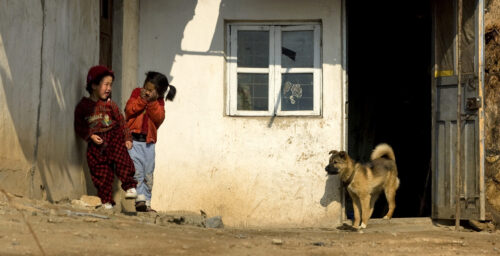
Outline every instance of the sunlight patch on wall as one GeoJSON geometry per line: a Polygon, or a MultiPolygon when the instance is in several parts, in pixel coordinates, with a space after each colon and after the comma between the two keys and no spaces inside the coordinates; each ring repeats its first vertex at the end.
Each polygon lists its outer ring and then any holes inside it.
{"type": "MultiPolygon", "coordinates": [[[[6,74],[8,80],[11,81],[12,81],[12,75],[8,61],[7,55],[6,54],[5,47],[3,41],[1,33],[0,35],[0,68],[5,72],[2,72],[6,74]]],[[[2,95],[4,95],[3,93],[2,95]]]]}
{"type": "Polygon", "coordinates": [[[2,35],[0,33],[0,106],[0,138],[2,138],[2,143],[10,146],[0,147],[0,162],[6,166],[14,166],[14,164],[8,162],[14,162],[19,159],[24,158],[22,155],[16,154],[16,152],[21,152],[17,131],[14,126],[14,122],[9,109],[7,100],[6,91],[13,89],[8,87],[14,86],[12,74],[3,41],[2,35]]]}
{"type": "Polygon", "coordinates": [[[195,14],[193,18],[186,26],[184,32],[184,36],[181,43],[181,49],[184,51],[209,52],[219,16],[221,0],[205,0],[203,1],[198,1],[195,10],[195,14]]]}
{"type": "Polygon", "coordinates": [[[59,106],[61,110],[65,110],[66,109],[66,105],[60,81],[55,79],[53,74],[51,74],[51,82],[53,90],[57,100],[59,106]]]}

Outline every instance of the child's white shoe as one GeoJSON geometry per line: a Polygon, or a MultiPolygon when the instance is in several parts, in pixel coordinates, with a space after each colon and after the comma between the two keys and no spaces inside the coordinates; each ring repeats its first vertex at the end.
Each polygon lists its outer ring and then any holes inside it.
{"type": "Polygon", "coordinates": [[[131,188],[127,190],[125,196],[126,199],[133,199],[137,198],[137,192],[135,188],[131,188]]]}
{"type": "Polygon", "coordinates": [[[113,209],[113,205],[112,204],[108,202],[109,203],[106,203],[102,205],[103,209],[108,210],[109,210],[113,209]]]}

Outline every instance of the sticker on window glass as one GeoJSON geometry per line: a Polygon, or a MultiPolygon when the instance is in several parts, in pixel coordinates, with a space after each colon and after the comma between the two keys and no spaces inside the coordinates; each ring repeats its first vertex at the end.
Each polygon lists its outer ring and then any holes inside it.
{"type": "Polygon", "coordinates": [[[288,98],[289,98],[291,104],[296,104],[296,99],[300,99],[302,96],[302,89],[300,84],[292,84],[292,83],[288,81],[286,82],[285,83],[283,93],[285,95],[290,94],[288,98]]]}
{"type": "Polygon", "coordinates": [[[283,74],[282,77],[283,85],[282,83],[281,98],[281,111],[313,110],[313,103],[314,99],[313,94],[313,75],[306,73],[304,74],[283,74]]]}

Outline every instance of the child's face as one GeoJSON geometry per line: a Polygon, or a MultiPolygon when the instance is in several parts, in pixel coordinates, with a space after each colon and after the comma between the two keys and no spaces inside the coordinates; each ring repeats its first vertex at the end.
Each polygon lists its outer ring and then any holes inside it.
{"type": "Polygon", "coordinates": [[[111,76],[105,76],[101,81],[99,85],[92,85],[93,89],[93,95],[102,100],[105,100],[109,98],[111,94],[112,89],[112,85],[113,79],[111,76]]]}
{"type": "Polygon", "coordinates": [[[157,93],[155,85],[150,82],[147,82],[144,86],[145,91],[145,95],[148,97],[150,97],[154,94],[158,94],[157,93]]]}

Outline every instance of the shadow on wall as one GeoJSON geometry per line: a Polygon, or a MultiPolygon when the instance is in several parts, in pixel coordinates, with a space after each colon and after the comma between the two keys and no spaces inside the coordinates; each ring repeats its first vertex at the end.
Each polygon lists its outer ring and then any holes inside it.
{"type": "MultiPolygon", "coordinates": [[[[26,126],[27,122],[33,121],[33,123],[36,123],[36,115],[28,115],[30,110],[36,110],[37,105],[35,101],[28,106],[23,107],[20,103],[23,98],[19,96],[23,93],[23,89],[15,86],[19,86],[15,82],[17,74],[16,69],[10,70],[10,72],[0,65],[0,76],[4,88],[2,88],[9,110],[12,108],[16,111],[9,111],[9,112],[15,127],[18,136],[16,136],[21,147],[22,148],[23,158],[30,162],[32,162],[34,158],[34,143],[36,135],[35,133],[28,134],[24,132],[31,132],[32,128],[37,128],[33,125],[30,127],[26,126]],[[32,116],[34,119],[30,120],[32,116]]],[[[9,64],[8,57],[7,57],[6,63],[9,64]]],[[[8,147],[9,145],[4,144],[3,147],[8,147]]],[[[35,84],[35,87],[40,86],[35,84]]],[[[0,38],[2,33],[0,32],[0,38]]]]}
{"type": "Polygon", "coordinates": [[[1,127],[13,127],[14,133],[2,131],[2,135],[9,136],[11,141],[18,140],[21,152],[9,153],[7,157],[24,158],[32,167],[28,170],[19,170],[25,179],[29,170],[31,175],[27,184],[16,184],[17,180],[2,180],[1,182],[15,183],[17,187],[30,186],[21,193],[36,198],[41,198],[56,201],[66,198],[74,198],[85,192],[85,183],[91,182],[87,174],[81,173],[84,157],[84,145],[77,139],[73,129],[73,114],[75,106],[84,93],[85,69],[96,61],[96,57],[89,53],[96,52],[98,43],[93,42],[96,38],[89,36],[98,27],[95,23],[94,15],[90,15],[99,6],[92,2],[65,2],[61,4],[45,2],[38,6],[26,1],[17,1],[0,11],[0,38],[4,40],[0,45],[0,76],[3,86],[0,91],[6,99],[0,106],[11,116],[1,127]]]}
{"type": "MultiPolygon", "coordinates": [[[[13,99],[16,90],[14,80],[11,73],[7,70],[0,64],[0,76],[2,84],[4,88],[0,88],[0,94],[5,100],[2,104],[7,106],[8,115],[11,119],[14,127],[15,132],[11,132],[5,126],[10,126],[9,121],[2,118],[2,122],[8,121],[0,125],[2,129],[2,147],[4,147],[1,151],[7,154],[2,156],[2,162],[0,165],[0,186],[11,193],[24,195],[29,193],[33,188],[30,182],[33,178],[34,156],[34,151],[36,136],[36,126],[27,126],[26,123],[30,121],[30,117],[34,124],[36,120],[36,115],[26,115],[28,111],[22,111],[17,101],[13,99]],[[12,144],[16,139],[21,149],[21,152],[16,152],[17,147],[12,144]],[[9,109],[14,108],[20,109],[14,112],[9,109]]],[[[7,58],[5,63],[9,64],[7,58]]],[[[37,110],[33,108],[29,110],[37,110]]]]}
{"type": "Polygon", "coordinates": [[[44,28],[44,36],[42,61],[43,65],[39,125],[37,162],[43,182],[49,190],[47,192],[47,198],[53,202],[67,198],[75,198],[86,193],[86,187],[90,187],[91,182],[88,175],[84,173],[86,164],[84,154],[85,148],[81,139],[76,136],[73,128],[74,110],[81,97],[87,95],[84,84],[88,68],[98,62],[99,42],[98,38],[99,32],[99,6],[98,1],[90,2],[85,1],[75,2],[70,1],[62,3],[46,2],[45,10],[46,16],[44,28]]]}
{"type": "Polygon", "coordinates": [[[0,96],[0,106],[2,113],[0,117],[0,135],[2,139],[2,144],[0,149],[2,162],[0,164],[0,184],[6,189],[14,193],[27,194],[33,189],[29,184],[33,177],[35,162],[37,119],[37,114],[39,98],[39,81],[40,73],[39,62],[42,26],[38,24],[42,22],[42,9],[38,2],[33,4],[24,1],[9,3],[2,3],[0,10],[0,77],[1,81],[0,96]],[[37,63],[33,63],[33,59],[38,59],[37,63]]]}
{"type": "MultiPolygon", "coordinates": [[[[13,171],[19,171],[24,178],[30,174],[26,184],[21,180],[10,180],[6,182],[14,182],[18,186],[28,186],[24,188],[19,188],[22,194],[28,193],[31,197],[53,200],[50,182],[62,179],[69,181],[69,184],[58,184],[58,188],[64,187],[75,188],[81,187],[81,179],[76,179],[69,174],[71,167],[83,165],[81,159],[85,159],[85,147],[73,133],[72,116],[74,104],[82,94],[76,93],[74,98],[68,106],[63,105],[58,91],[62,93],[66,90],[60,87],[47,88],[45,83],[41,88],[39,84],[29,84],[29,87],[36,88],[32,91],[40,93],[40,88],[46,91],[50,91],[51,97],[45,97],[41,100],[59,101],[59,111],[55,111],[52,115],[63,115],[68,117],[65,123],[49,124],[51,116],[43,115],[38,119],[37,114],[42,106],[38,95],[31,95],[34,100],[29,104],[25,104],[28,99],[22,96],[30,88],[26,88],[21,84],[25,77],[26,66],[18,67],[14,64],[9,67],[10,75],[4,67],[0,66],[0,77],[4,86],[5,102],[11,117],[12,124],[17,134],[10,134],[18,139],[23,155],[15,158],[24,158],[32,165],[30,169],[13,171]],[[68,130],[68,132],[50,131],[44,131],[48,126],[68,130]]],[[[91,182],[88,167],[84,163],[84,174],[87,191],[95,190],[91,182]]],[[[10,45],[4,43],[7,62],[15,56],[10,57],[10,45]]],[[[0,169],[11,169],[11,166],[0,166],[0,169]]],[[[77,88],[81,85],[77,85],[72,88],[77,88]]],[[[63,97],[69,97],[66,93],[63,97]]],[[[54,82],[54,85],[61,84],[54,82]]],[[[0,30],[0,35],[4,34],[0,30]]],[[[80,80],[85,78],[80,76],[80,80]]]]}
{"type": "MultiPolygon", "coordinates": [[[[175,1],[151,2],[140,2],[141,17],[148,16],[151,12],[157,15],[151,18],[147,21],[147,25],[141,25],[140,30],[140,38],[139,47],[142,51],[139,55],[139,65],[138,84],[141,86],[144,78],[144,73],[150,70],[155,70],[160,72],[164,72],[172,83],[179,87],[183,86],[182,81],[176,82],[173,75],[173,68],[177,57],[188,55],[205,56],[224,56],[224,38],[220,38],[213,35],[223,35],[224,28],[222,19],[220,15],[223,4],[221,0],[218,9],[218,15],[215,20],[211,20],[199,13],[196,13],[197,6],[211,4],[207,2],[200,2],[197,0],[173,0],[175,1]],[[189,29],[189,22],[200,23],[205,23],[209,31],[213,26],[215,30],[211,36],[211,40],[207,45],[203,45],[203,36],[196,33],[192,33],[189,29]],[[160,15],[156,9],[158,4],[166,8],[173,8],[177,10],[175,15],[160,15]],[[164,28],[162,24],[176,24],[164,28]],[[193,47],[189,42],[196,42],[197,45],[193,47]],[[169,50],[165,51],[165,44],[169,50]]],[[[140,22],[144,24],[145,20],[140,22]]],[[[178,90],[182,93],[182,89],[178,90]]]]}
{"type": "Polygon", "coordinates": [[[340,191],[339,187],[339,183],[338,176],[328,175],[327,179],[325,183],[325,189],[323,197],[320,200],[320,205],[324,207],[328,207],[331,203],[335,201],[340,204],[341,202],[338,200],[342,197],[339,196],[340,191]]]}

